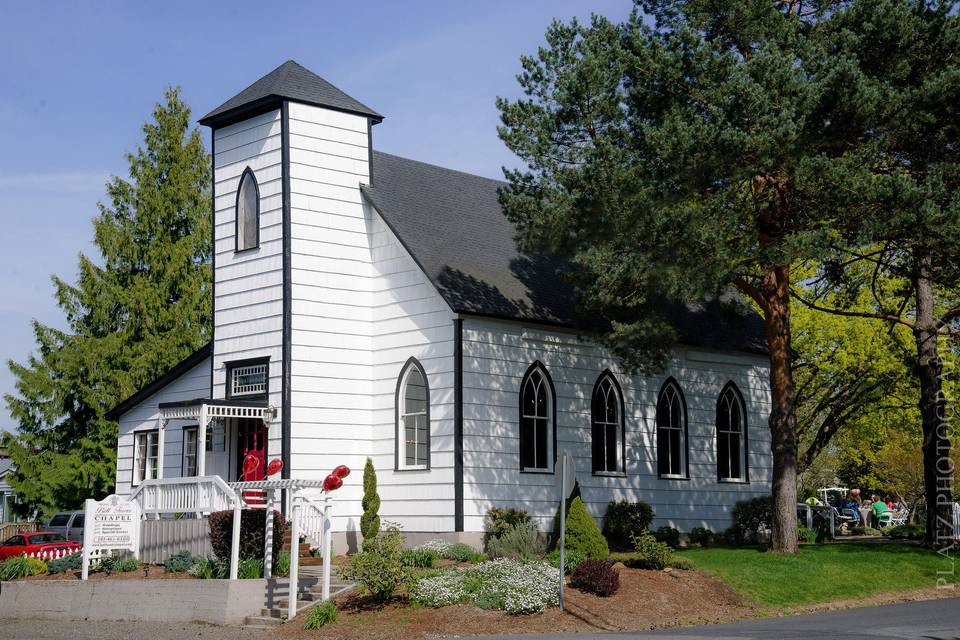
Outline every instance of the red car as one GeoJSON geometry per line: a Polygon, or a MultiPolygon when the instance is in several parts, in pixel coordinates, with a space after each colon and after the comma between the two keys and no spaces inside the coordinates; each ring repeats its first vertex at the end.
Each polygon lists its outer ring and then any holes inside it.
{"type": "Polygon", "coordinates": [[[67,540],[63,534],[51,532],[37,532],[14,535],[0,545],[0,561],[16,556],[27,554],[64,550],[70,553],[82,551],[82,546],[76,542],[67,540]]]}

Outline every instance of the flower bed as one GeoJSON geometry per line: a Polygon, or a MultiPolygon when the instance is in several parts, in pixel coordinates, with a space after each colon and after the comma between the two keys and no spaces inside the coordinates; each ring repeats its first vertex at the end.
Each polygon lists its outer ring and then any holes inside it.
{"type": "Polygon", "coordinates": [[[462,602],[470,602],[484,609],[498,609],[514,615],[537,613],[559,604],[559,569],[543,562],[524,562],[503,558],[482,563],[467,569],[456,569],[442,575],[420,579],[411,592],[411,599],[424,606],[441,607],[462,602]]]}

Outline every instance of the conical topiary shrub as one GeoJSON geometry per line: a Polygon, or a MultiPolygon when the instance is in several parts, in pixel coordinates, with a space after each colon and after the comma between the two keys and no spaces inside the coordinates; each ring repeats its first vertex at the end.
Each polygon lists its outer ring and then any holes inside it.
{"type": "Polygon", "coordinates": [[[363,485],[364,491],[362,501],[363,513],[360,520],[360,528],[363,539],[368,540],[375,538],[380,531],[380,519],[378,514],[381,501],[377,491],[377,482],[375,469],[371,459],[367,458],[364,470],[363,485]]]}
{"type": "MultiPolygon", "coordinates": [[[[566,518],[565,551],[579,551],[585,557],[589,559],[605,560],[609,555],[609,547],[598,526],[587,510],[581,498],[577,496],[571,501],[566,518]]],[[[559,540],[556,547],[559,548],[559,540]]]]}

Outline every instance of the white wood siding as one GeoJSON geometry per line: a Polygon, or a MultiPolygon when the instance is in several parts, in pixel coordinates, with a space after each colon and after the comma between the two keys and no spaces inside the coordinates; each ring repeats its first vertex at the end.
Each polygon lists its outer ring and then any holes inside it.
{"type": "MultiPolygon", "coordinates": [[[[132,492],[134,444],[135,432],[158,429],[159,403],[185,401],[210,396],[210,359],[206,358],[199,364],[148,398],[126,412],[120,419],[117,458],[116,493],[120,495],[128,495],[132,492]]],[[[166,426],[163,461],[164,478],[180,477],[182,465],[182,437],[183,427],[196,425],[197,421],[171,420],[166,426]]]]}
{"type": "Polygon", "coordinates": [[[359,185],[369,181],[367,119],[292,102],[289,109],[292,246],[292,375],[291,476],[322,479],[337,464],[347,464],[354,472],[337,493],[335,528],[340,531],[358,530],[363,467],[367,455],[373,458],[378,474],[382,518],[401,523],[407,531],[453,530],[452,312],[376,212],[364,204],[359,185]],[[431,391],[432,470],[411,472],[394,472],[395,423],[394,404],[397,377],[403,364],[413,355],[425,366],[431,391]]]}
{"type": "Polygon", "coordinates": [[[553,475],[519,472],[519,385],[529,365],[538,359],[545,365],[556,387],[557,451],[567,451],[575,458],[584,501],[592,514],[601,520],[609,500],[622,499],[650,502],[656,513],[655,526],[670,524],[685,532],[696,526],[708,526],[717,532],[730,526],[730,509],[737,500],[770,493],[769,391],[765,358],[678,348],[663,374],[650,377],[625,375],[614,358],[603,349],[570,334],[508,323],[470,318],[464,322],[464,424],[465,530],[482,532],[484,514],[492,506],[509,506],[526,509],[544,529],[551,526],[558,498],[553,475]],[[594,383],[606,368],[613,372],[623,391],[626,417],[626,477],[592,476],[590,406],[594,383]],[[718,483],[716,466],[715,407],[722,386],[732,379],[745,396],[749,434],[749,484],[718,483]],[[673,376],[682,388],[688,411],[689,480],[670,480],[657,478],[655,412],[658,391],[666,377],[673,376]]]}
{"type": "MultiPolygon", "coordinates": [[[[225,398],[226,371],[225,362],[269,356],[269,404],[281,408],[282,343],[282,144],[280,110],[275,110],[235,124],[215,130],[214,195],[215,250],[216,254],[213,365],[213,398],[225,398]],[[242,173],[249,166],[256,178],[260,195],[259,248],[236,253],[235,223],[237,190],[242,173]]],[[[281,456],[279,417],[269,428],[268,459],[281,456]]]]}

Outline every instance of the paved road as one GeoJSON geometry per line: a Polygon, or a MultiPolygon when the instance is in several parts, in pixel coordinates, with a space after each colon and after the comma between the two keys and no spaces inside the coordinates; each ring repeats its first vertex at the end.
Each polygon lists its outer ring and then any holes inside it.
{"type": "MultiPolygon", "coordinates": [[[[954,598],[764,620],[640,633],[509,636],[518,640],[659,640],[663,639],[686,640],[871,640],[878,639],[935,640],[960,640],[960,598],[954,598]]],[[[142,638],[153,640],[271,640],[275,633],[207,625],[117,622],[81,622],[67,623],[48,621],[0,620],[0,640],[128,640],[142,638]]]]}
{"type": "Polygon", "coordinates": [[[521,640],[658,640],[666,638],[677,640],[763,640],[771,639],[786,640],[872,640],[876,639],[939,640],[960,640],[960,598],[945,599],[848,610],[707,626],[638,633],[597,634],[587,633],[569,635],[509,636],[521,640]]]}

